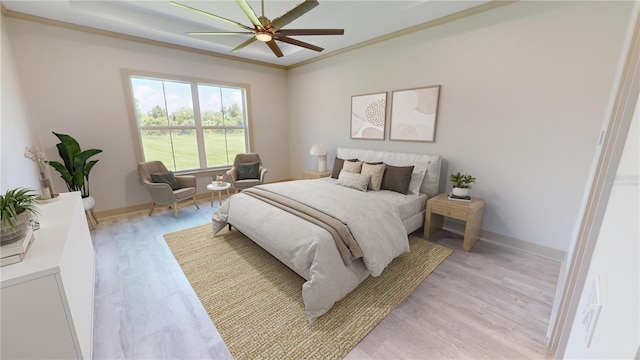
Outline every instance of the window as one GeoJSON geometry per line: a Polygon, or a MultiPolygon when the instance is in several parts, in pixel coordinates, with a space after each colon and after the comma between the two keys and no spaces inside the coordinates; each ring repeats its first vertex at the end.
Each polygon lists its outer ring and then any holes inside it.
{"type": "Polygon", "coordinates": [[[161,78],[133,75],[129,75],[128,78],[143,161],[160,160],[171,170],[178,171],[201,170],[231,166],[236,154],[249,152],[248,129],[246,98],[247,87],[213,84],[201,81],[161,78]]]}

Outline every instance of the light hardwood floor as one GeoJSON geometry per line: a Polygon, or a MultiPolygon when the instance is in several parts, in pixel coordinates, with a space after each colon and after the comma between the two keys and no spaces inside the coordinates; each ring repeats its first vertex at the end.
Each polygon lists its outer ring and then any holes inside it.
{"type": "MultiPolygon", "coordinates": [[[[480,240],[469,253],[461,251],[462,237],[442,230],[430,240],[454,249],[454,253],[441,265],[402,303],[348,354],[347,359],[432,359],[436,358],[467,359],[476,358],[537,359],[553,357],[545,348],[545,335],[550,314],[560,263],[480,240]]],[[[94,346],[94,359],[155,359],[159,358],[222,359],[232,358],[228,350],[164,241],[163,234],[208,223],[217,206],[211,207],[209,201],[200,201],[200,211],[193,206],[181,207],[178,219],[174,219],[171,210],[156,211],[150,218],[144,212],[102,219],[92,234],[96,255],[96,276],[94,346]]]]}

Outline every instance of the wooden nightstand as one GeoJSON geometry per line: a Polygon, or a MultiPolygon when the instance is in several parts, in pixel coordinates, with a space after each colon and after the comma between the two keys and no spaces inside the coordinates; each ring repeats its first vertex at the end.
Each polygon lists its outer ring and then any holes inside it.
{"type": "Polygon", "coordinates": [[[323,172],[316,170],[307,170],[303,172],[303,179],[316,179],[325,177],[329,177],[331,175],[332,171],[323,171],[323,172]]]}
{"type": "Polygon", "coordinates": [[[448,193],[442,193],[428,200],[427,204],[425,217],[424,236],[427,239],[443,227],[444,216],[465,221],[466,223],[462,249],[468,252],[479,238],[482,230],[482,225],[485,206],[485,201],[481,199],[472,197],[470,202],[455,201],[447,199],[448,193]]]}

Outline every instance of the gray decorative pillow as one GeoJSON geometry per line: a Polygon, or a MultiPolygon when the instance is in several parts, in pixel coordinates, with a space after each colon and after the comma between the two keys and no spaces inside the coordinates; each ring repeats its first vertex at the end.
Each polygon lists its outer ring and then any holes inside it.
{"type": "Polygon", "coordinates": [[[408,191],[414,166],[398,167],[390,165],[386,165],[382,182],[381,189],[389,190],[401,193],[406,195],[408,191]]]}
{"type": "Polygon", "coordinates": [[[236,165],[237,177],[238,180],[251,179],[259,179],[259,163],[242,163],[236,165]]]}
{"type": "Polygon", "coordinates": [[[172,171],[167,172],[169,173],[154,173],[150,174],[150,175],[152,182],[157,183],[165,183],[170,185],[172,189],[172,190],[176,190],[180,188],[177,180],[174,175],[172,171]]]}
{"type": "Polygon", "coordinates": [[[351,172],[344,170],[340,172],[340,173],[336,182],[337,185],[341,185],[347,187],[366,192],[370,179],[370,175],[365,175],[351,172]]]}
{"type": "Polygon", "coordinates": [[[365,162],[362,166],[361,174],[370,176],[370,181],[368,187],[370,190],[377,191],[381,190],[381,185],[383,178],[385,168],[385,164],[381,163],[377,164],[367,163],[365,162]]]}
{"type": "Polygon", "coordinates": [[[343,170],[346,171],[354,173],[360,173],[361,171],[363,162],[361,161],[357,161],[353,162],[349,161],[348,162],[344,162],[343,166],[343,170]]]}

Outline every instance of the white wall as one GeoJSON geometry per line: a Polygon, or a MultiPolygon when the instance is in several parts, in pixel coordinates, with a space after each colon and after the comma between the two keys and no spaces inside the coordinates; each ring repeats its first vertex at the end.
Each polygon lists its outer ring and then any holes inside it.
{"type": "Polygon", "coordinates": [[[39,172],[36,163],[24,157],[24,151],[26,146],[40,146],[32,127],[29,112],[18,76],[12,47],[8,38],[7,27],[4,16],[0,15],[1,40],[0,45],[1,58],[0,81],[1,86],[0,129],[1,138],[0,157],[0,190],[3,194],[9,189],[23,187],[39,191],[39,172]]]}
{"type": "MultiPolygon", "coordinates": [[[[253,150],[259,152],[268,170],[267,181],[278,180],[289,176],[287,136],[288,131],[287,98],[277,94],[287,94],[286,70],[221,59],[199,54],[139,43],[12,18],[5,18],[23,89],[24,101],[37,127],[37,132],[50,159],[59,159],[55,146],[57,139],[51,132],[67,133],[75,137],[83,148],[97,148],[105,151],[94,158],[99,159],[90,176],[91,194],[96,200],[96,211],[125,208],[150,202],[150,197],[138,180],[130,122],[127,111],[120,72],[122,68],[249,84],[251,99],[249,113],[253,135],[253,150]]],[[[204,175],[198,179],[198,192],[207,192],[206,183],[212,180],[204,175]]],[[[53,172],[57,188],[66,190],[63,181],[53,172]]],[[[12,124],[14,120],[3,115],[3,135],[5,131],[5,121],[12,124]]]]}
{"type": "Polygon", "coordinates": [[[640,252],[639,210],[640,138],[639,122],[640,114],[640,97],[636,106],[635,113],[618,168],[603,221],[591,261],[587,278],[573,323],[564,356],[568,359],[594,359],[633,358],[640,345],[640,252]],[[602,309],[596,325],[591,344],[588,348],[585,341],[586,331],[582,323],[583,313],[590,287],[596,277],[600,279],[602,299],[602,309]]]}
{"type": "Polygon", "coordinates": [[[313,143],[323,143],[335,151],[329,157],[329,167],[333,162],[336,146],[344,146],[439,154],[445,159],[443,178],[458,171],[471,173],[479,179],[471,193],[488,201],[483,229],[503,236],[566,251],[577,216],[588,173],[615,80],[616,71],[633,4],[624,2],[519,2],[501,8],[346,53],[291,70],[289,74],[291,174],[300,178],[304,168],[314,168],[316,163],[309,150],[313,143]],[[442,84],[435,143],[353,140],[349,139],[350,97],[354,95],[442,84]]]}

